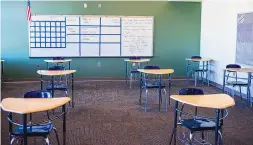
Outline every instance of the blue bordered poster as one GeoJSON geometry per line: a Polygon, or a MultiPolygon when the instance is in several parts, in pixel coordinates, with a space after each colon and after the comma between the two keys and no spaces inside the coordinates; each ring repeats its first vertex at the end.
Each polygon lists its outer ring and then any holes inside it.
{"type": "Polygon", "coordinates": [[[154,20],[153,16],[96,16],[74,15],[32,15],[32,21],[28,28],[29,28],[29,39],[30,57],[52,57],[56,56],[73,57],[113,57],[136,56],[153,56],[153,26],[154,20]]]}

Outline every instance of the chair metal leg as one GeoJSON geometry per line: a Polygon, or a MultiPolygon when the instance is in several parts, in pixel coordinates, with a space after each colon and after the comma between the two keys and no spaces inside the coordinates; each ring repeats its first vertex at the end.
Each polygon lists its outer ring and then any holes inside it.
{"type": "Polygon", "coordinates": [[[205,141],[204,132],[202,130],[201,135],[202,142],[204,145],[205,141]]]}
{"type": "Polygon", "coordinates": [[[148,99],[148,89],[146,89],[145,96],[145,113],[147,111],[147,107],[148,99]]]}
{"type": "Polygon", "coordinates": [[[10,145],[12,145],[17,138],[18,140],[18,137],[12,137],[11,142],[10,140],[10,145]]]}
{"type": "Polygon", "coordinates": [[[235,91],[233,86],[232,93],[233,99],[235,99],[235,91]]]}
{"type": "MultiPolygon", "coordinates": [[[[63,92],[65,92],[65,97],[70,97],[68,95],[68,91],[67,90],[63,92]]],[[[71,105],[71,101],[69,101],[69,107],[71,105]]]]}
{"type": "MultiPolygon", "coordinates": [[[[180,110],[181,111],[183,111],[184,107],[184,104],[182,104],[182,106],[180,110]]],[[[179,116],[179,120],[181,120],[181,117],[182,113],[180,111],[179,116]]]]}
{"type": "Polygon", "coordinates": [[[168,110],[167,97],[166,89],[164,87],[164,97],[165,111],[167,111],[168,110]]]}
{"type": "Polygon", "coordinates": [[[45,138],[46,145],[50,145],[49,139],[50,138],[46,137],[45,138]]]}
{"type": "Polygon", "coordinates": [[[239,86],[240,92],[240,96],[242,101],[242,95],[241,90],[241,86],[239,86]]]}
{"type": "Polygon", "coordinates": [[[132,88],[132,84],[133,74],[131,72],[130,77],[130,90],[132,88]]]}
{"type": "Polygon", "coordinates": [[[197,74],[199,73],[195,72],[195,88],[197,85],[197,74]]]}
{"type": "Polygon", "coordinates": [[[53,129],[55,133],[57,141],[57,144],[60,145],[59,137],[57,131],[58,130],[54,127],[53,129]]]}
{"type": "Polygon", "coordinates": [[[202,86],[204,84],[203,71],[199,74],[201,75],[200,78],[201,76],[202,86]]]}
{"type": "Polygon", "coordinates": [[[194,133],[190,132],[190,139],[189,137],[190,141],[190,145],[194,144],[192,143],[193,141],[193,134],[194,133]]]}
{"type": "Polygon", "coordinates": [[[223,143],[222,139],[223,139],[221,131],[218,131],[220,137],[219,140],[219,145],[222,145],[223,143]]]}

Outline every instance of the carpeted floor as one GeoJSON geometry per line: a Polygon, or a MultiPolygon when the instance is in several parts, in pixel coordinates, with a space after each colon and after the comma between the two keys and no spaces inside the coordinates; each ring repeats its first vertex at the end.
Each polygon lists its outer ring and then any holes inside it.
{"type": "MultiPolygon", "coordinates": [[[[149,102],[148,112],[144,112],[144,108],[139,106],[138,101],[139,91],[137,81],[131,90],[125,84],[123,81],[107,81],[91,82],[75,82],[75,108],[71,108],[69,114],[67,114],[67,145],[168,145],[172,128],[173,116],[173,102],[170,104],[168,112],[164,112],[164,104],[160,113],[158,110],[158,98],[156,97],[156,91],[150,92],[149,102]]],[[[246,107],[245,102],[238,99],[236,99],[236,105],[228,110],[229,114],[224,123],[224,145],[253,145],[253,108],[246,107]]],[[[39,83],[4,83],[2,90],[2,99],[8,97],[22,97],[25,92],[41,88],[39,83]]],[[[8,126],[6,118],[7,112],[2,112],[2,120],[1,141],[2,145],[8,145],[9,138],[8,135],[8,126]]],[[[180,88],[187,87],[183,81],[173,81],[172,94],[177,94],[180,88]]],[[[214,116],[215,114],[214,110],[210,109],[199,109],[199,114],[207,116],[214,116]]],[[[203,89],[206,94],[211,93],[219,93],[221,91],[211,87],[204,86],[203,89]]],[[[40,145],[43,143],[41,138],[34,139],[30,137],[29,141],[29,145],[35,144],[40,145]]],[[[45,118],[45,113],[34,114],[34,121],[45,118]]],[[[60,120],[55,122],[60,134],[60,139],[62,139],[61,133],[62,129],[60,120]]],[[[51,145],[56,145],[54,132],[50,136],[51,145]]],[[[213,134],[211,131],[208,136],[209,141],[213,139],[213,134]]],[[[187,107],[190,113],[194,111],[193,107],[187,107]]],[[[63,96],[63,92],[58,92],[55,96],[63,96]]],[[[19,116],[15,114],[14,118],[19,120],[19,116]]],[[[182,129],[181,132],[185,132],[187,130],[182,129]]]]}

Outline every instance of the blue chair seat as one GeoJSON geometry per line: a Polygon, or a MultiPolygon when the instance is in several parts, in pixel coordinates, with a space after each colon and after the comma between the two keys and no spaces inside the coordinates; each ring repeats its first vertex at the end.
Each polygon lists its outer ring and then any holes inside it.
{"type": "Polygon", "coordinates": [[[249,84],[247,82],[239,81],[227,81],[227,83],[226,81],[227,85],[239,85],[243,86],[249,84]]]}
{"type": "Polygon", "coordinates": [[[137,70],[131,70],[130,73],[138,73],[140,72],[136,69],[137,70]]]}
{"type": "Polygon", "coordinates": [[[186,119],[181,121],[182,125],[187,128],[192,132],[196,131],[200,131],[215,130],[216,123],[213,121],[203,118],[200,118],[196,119],[186,119]]]}
{"type": "MultiPolygon", "coordinates": [[[[68,86],[64,84],[59,84],[61,85],[55,84],[54,86],[54,90],[63,90],[64,91],[68,89],[68,86]]],[[[53,89],[52,86],[53,85],[49,85],[46,89],[48,91],[49,91],[53,89]]]]}
{"type": "MultiPolygon", "coordinates": [[[[27,136],[48,136],[53,129],[53,124],[51,123],[46,123],[48,124],[43,124],[32,126],[27,127],[27,136]]],[[[17,136],[22,136],[23,134],[23,127],[19,126],[21,127],[18,127],[13,131],[9,134],[17,136]]]]}

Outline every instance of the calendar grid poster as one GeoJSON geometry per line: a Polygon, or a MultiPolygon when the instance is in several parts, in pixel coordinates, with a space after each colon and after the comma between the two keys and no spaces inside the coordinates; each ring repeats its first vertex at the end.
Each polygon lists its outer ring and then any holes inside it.
{"type": "Polygon", "coordinates": [[[251,13],[246,13],[238,14],[237,21],[237,34],[236,51],[236,63],[249,65],[253,65],[253,26],[253,12],[249,12],[251,13]]]}

